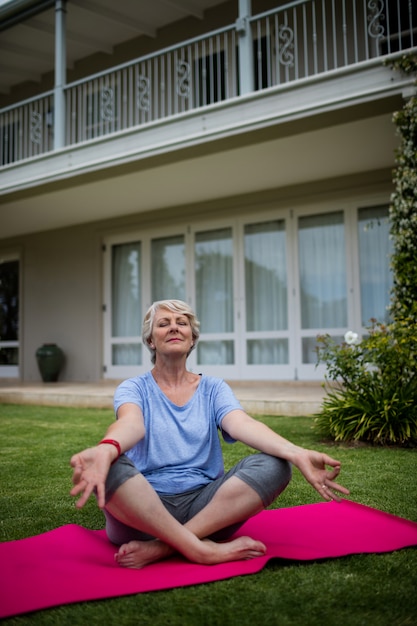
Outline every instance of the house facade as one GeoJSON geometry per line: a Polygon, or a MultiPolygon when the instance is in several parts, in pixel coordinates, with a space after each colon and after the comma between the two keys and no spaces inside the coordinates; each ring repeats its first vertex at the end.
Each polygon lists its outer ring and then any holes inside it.
{"type": "Polygon", "coordinates": [[[64,0],[41,1],[9,0],[0,5],[0,378],[30,382],[41,380],[34,353],[44,343],[57,343],[66,355],[61,381],[120,379],[147,371],[152,364],[140,338],[142,317],[153,300],[177,298],[191,303],[201,322],[201,342],[189,358],[190,369],[234,380],[321,380],[324,370],[316,365],[316,337],[327,332],[339,340],[348,329],[363,333],[371,318],[386,320],[391,282],[388,212],[398,138],[391,118],[413,92],[412,79],[390,68],[389,61],[417,50],[417,7],[409,0],[230,0],[118,0],[64,0]]]}

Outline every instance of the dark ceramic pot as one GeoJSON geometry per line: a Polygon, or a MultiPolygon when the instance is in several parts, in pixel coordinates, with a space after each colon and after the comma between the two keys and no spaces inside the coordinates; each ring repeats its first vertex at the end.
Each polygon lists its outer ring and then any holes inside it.
{"type": "Polygon", "coordinates": [[[36,354],[36,359],[43,382],[57,382],[64,360],[64,353],[56,344],[50,343],[46,343],[37,349],[36,354]]]}

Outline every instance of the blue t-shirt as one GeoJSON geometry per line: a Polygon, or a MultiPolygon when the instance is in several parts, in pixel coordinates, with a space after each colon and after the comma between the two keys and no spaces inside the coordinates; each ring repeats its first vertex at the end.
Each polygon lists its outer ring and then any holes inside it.
{"type": "MultiPolygon", "coordinates": [[[[192,490],[207,484],[224,473],[223,458],[218,434],[223,419],[230,411],[242,408],[231,389],[223,380],[203,375],[193,396],[184,406],[178,406],[169,400],[156,383],[150,371],[141,376],[126,380],[117,388],[114,398],[114,407],[116,412],[123,403],[134,403],[140,407],[144,416],[145,438],[125,453],[158,493],[172,495],[192,490]]],[[[225,440],[231,444],[234,440],[222,431],[225,440]]]]}

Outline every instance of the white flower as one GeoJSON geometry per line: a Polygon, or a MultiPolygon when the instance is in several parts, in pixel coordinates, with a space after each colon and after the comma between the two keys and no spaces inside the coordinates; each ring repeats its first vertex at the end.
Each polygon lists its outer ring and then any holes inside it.
{"type": "Polygon", "coordinates": [[[358,343],[358,334],[352,331],[347,331],[344,336],[344,339],[346,343],[350,345],[358,343]]]}

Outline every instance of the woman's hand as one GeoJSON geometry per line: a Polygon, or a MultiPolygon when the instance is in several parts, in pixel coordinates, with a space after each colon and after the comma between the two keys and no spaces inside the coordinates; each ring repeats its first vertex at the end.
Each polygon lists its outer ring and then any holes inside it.
{"type": "Polygon", "coordinates": [[[340,462],[334,459],[326,454],[317,452],[312,450],[300,449],[293,461],[294,464],[300,471],[306,479],[326,501],[335,500],[340,502],[340,497],[338,493],[345,495],[349,495],[349,490],[336,482],[334,482],[339,474],[341,466],[340,462]]]}
{"type": "Polygon", "coordinates": [[[111,463],[113,459],[112,451],[109,446],[99,445],[76,454],[71,458],[70,465],[74,468],[72,480],[74,487],[70,490],[70,495],[75,497],[82,494],[76,504],[77,508],[82,508],[85,504],[92,493],[95,492],[97,496],[98,507],[103,508],[105,504],[105,483],[111,463]]]}
{"type": "Polygon", "coordinates": [[[256,420],[241,410],[233,410],[223,418],[222,427],[232,437],[260,451],[278,458],[286,459],[299,469],[306,479],[318,492],[325,500],[341,500],[335,491],[345,495],[349,495],[349,490],[333,481],[340,473],[341,463],[325,454],[297,446],[279,435],[260,421],[256,420]]]}
{"type": "Polygon", "coordinates": [[[72,480],[74,486],[69,493],[75,497],[82,494],[76,504],[77,508],[82,508],[92,493],[96,493],[98,506],[103,509],[105,505],[105,482],[112,462],[116,460],[116,447],[106,440],[114,440],[118,442],[121,450],[125,451],[130,449],[144,437],[145,431],[143,416],[141,409],[133,403],[124,403],[117,412],[117,420],[108,428],[104,438],[97,446],[86,449],[72,457],[70,463],[74,470],[72,480]]]}

